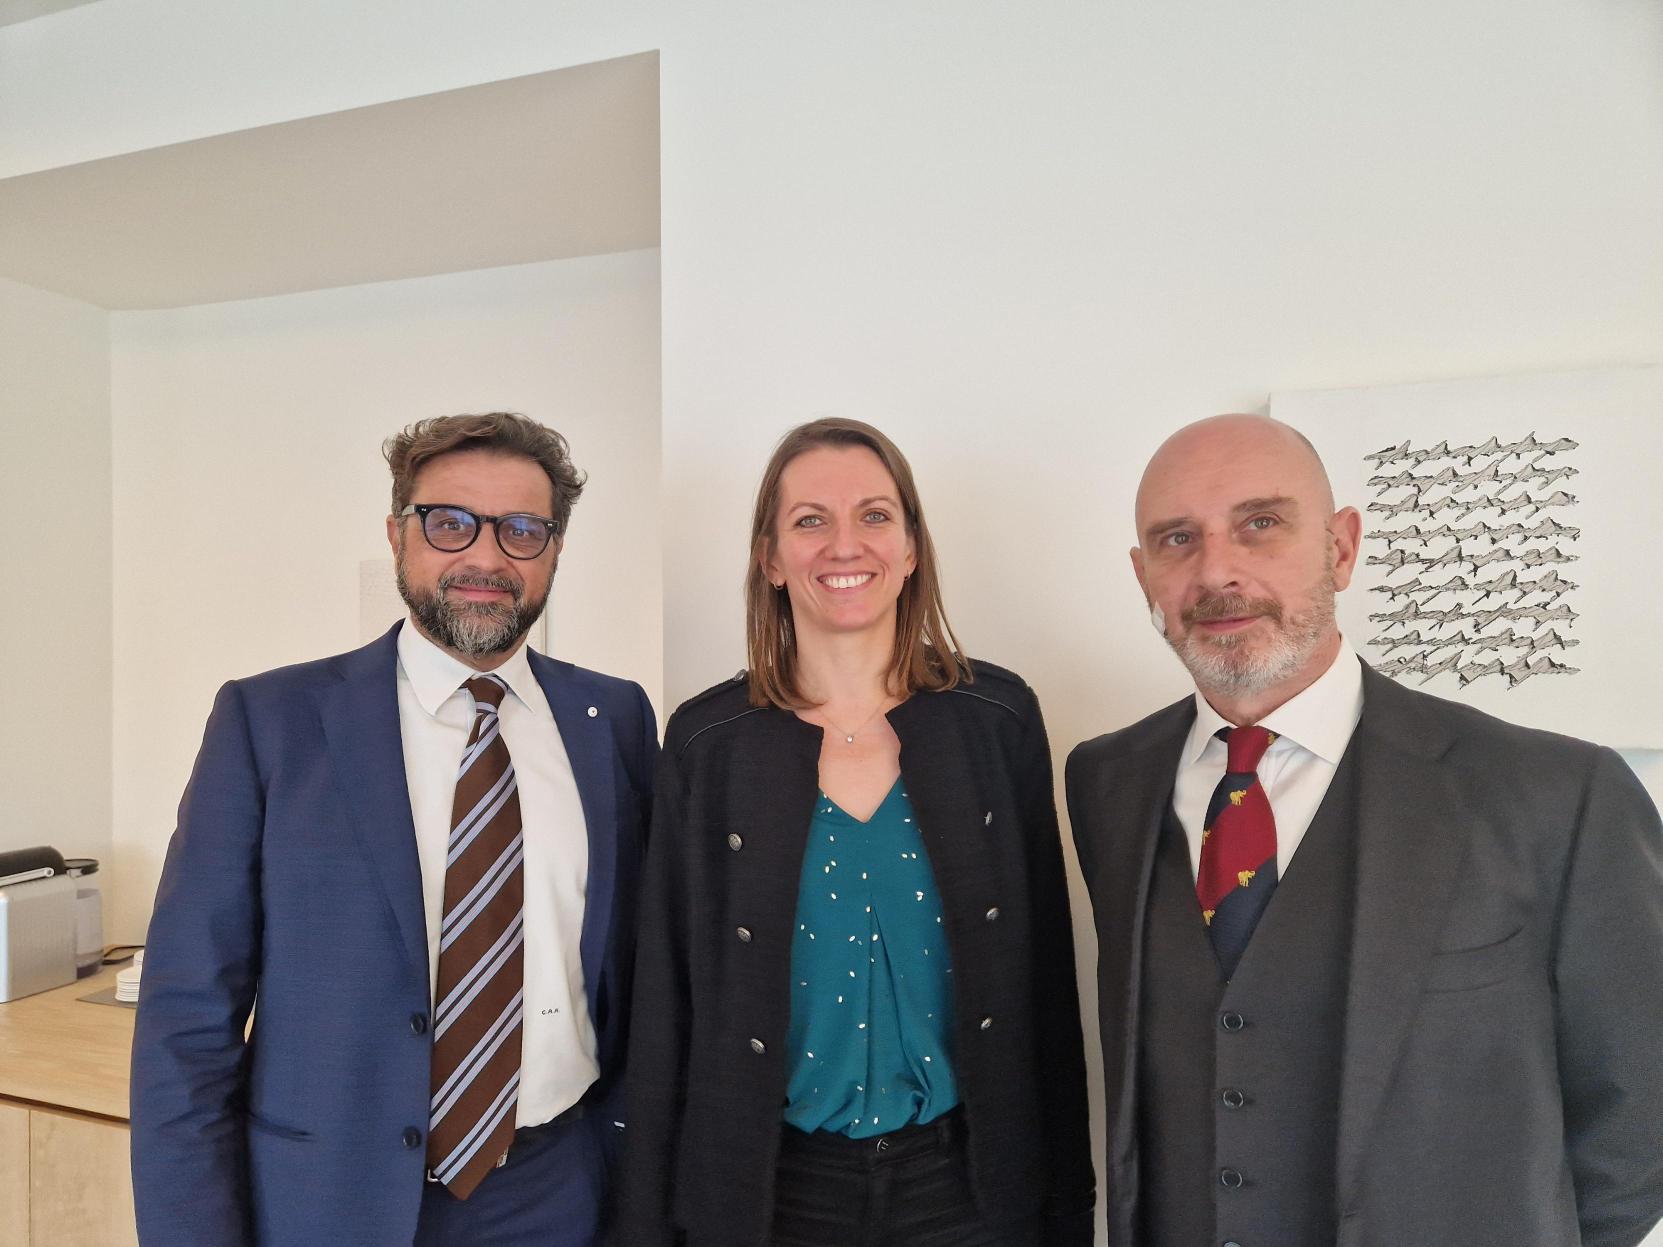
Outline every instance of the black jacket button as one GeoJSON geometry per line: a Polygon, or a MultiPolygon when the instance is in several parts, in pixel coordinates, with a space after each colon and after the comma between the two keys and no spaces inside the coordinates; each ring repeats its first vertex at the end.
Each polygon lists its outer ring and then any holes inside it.
{"type": "Polygon", "coordinates": [[[402,1134],[403,1145],[408,1149],[414,1149],[420,1146],[423,1140],[423,1135],[421,1130],[413,1126],[405,1128],[402,1134]]]}
{"type": "Polygon", "coordinates": [[[1246,1095],[1238,1089],[1228,1087],[1221,1092],[1221,1100],[1224,1106],[1229,1109],[1241,1109],[1246,1103],[1246,1095]]]}
{"type": "Polygon", "coordinates": [[[1231,1011],[1226,1011],[1220,1015],[1219,1021],[1222,1028],[1228,1032],[1238,1032],[1245,1026],[1245,1020],[1241,1014],[1231,1011]]]}
{"type": "Polygon", "coordinates": [[[428,1018],[424,1013],[418,1012],[412,1014],[409,1020],[410,1029],[412,1034],[418,1036],[425,1034],[428,1028],[428,1018]]]}
{"type": "Polygon", "coordinates": [[[1228,1189],[1239,1189],[1244,1183],[1244,1177],[1239,1171],[1229,1168],[1224,1168],[1219,1171],[1219,1179],[1222,1186],[1228,1189]]]}

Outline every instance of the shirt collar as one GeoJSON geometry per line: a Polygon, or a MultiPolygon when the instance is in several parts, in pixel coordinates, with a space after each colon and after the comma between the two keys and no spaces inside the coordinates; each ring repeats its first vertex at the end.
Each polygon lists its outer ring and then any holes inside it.
{"type": "MultiPolygon", "coordinates": [[[[480,673],[445,651],[422,634],[413,622],[407,620],[400,630],[397,642],[399,661],[422,708],[430,715],[437,715],[440,708],[466,681],[480,673]]],[[[526,644],[521,643],[503,664],[490,673],[501,678],[522,703],[534,709],[547,698],[532,697],[532,691],[540,689],[529,663],[526,644]]]]}
{"type": "MultiPolygon", "coordinates": [[[[1265,716],[1260,723],[1281,738],[1285,738],[1333,765],[1338,765],[1360,718],[1363,702],[1361,661],[1342,636],[1339,650],[1329,668],[1305,689],[1265,716]]],[[[1218,730],[1232,727],[1198,691],[1195,695],[1196,715],[1182,755],[1185,763],[1197,763],[1218,730]]]]}

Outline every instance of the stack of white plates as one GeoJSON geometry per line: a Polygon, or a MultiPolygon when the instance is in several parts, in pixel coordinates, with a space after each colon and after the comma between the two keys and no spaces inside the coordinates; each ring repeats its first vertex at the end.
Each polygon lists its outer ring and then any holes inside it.
{"type": "Polygon", "coordinates": [[[125,1003],[135,1003],[139,1000],[140,984],[144,954],[143,950],[139,950],[134,957],[132,966],[118,972],[116,979],[116,1000],[125,1003]]]}

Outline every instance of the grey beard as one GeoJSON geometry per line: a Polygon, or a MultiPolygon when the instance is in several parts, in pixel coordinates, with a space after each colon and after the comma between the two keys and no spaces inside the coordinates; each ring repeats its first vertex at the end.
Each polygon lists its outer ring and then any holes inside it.
{"type": "Polygon", "coordinates": [[[548,585],[533,605],[525,602],[523,586],[509,580],[462,572],[441,575],[435,594],[419,593],[407,582],[401,560],[395,571],[399,592],[423,632],[443,647],[473,659],[510,652],[521,641],[540,616],[547,601],[548,585]],[[511,603],[485,603],[450,600],[445,590],[458,584],[501,589],[513,594],[511,603]]]}
{"type": "Polygon", "coordinates": [[[1331,568],[1326,571],[1311,608],[1302,615],[1288,617],[1278,623],[1277,630],[1264,649],[1257,653],[1245,647],[1238,636],[1207,638],[1191,633],[1169,642],[1202,691],[1234,696],[1261,692],[1293,676],[1310,660],[1322,643],[1335,618],[1334,585],[1331,568]]]}
{"type": "Polygon", "coordinates": [[[1242,648],[1233,637],[1206,639],[1190,636],[1173,646],[1201,690],[1236,695],[1259,692],[1293,676],[1314,652],[1322,636],[1318,615],[1314,612],[1298,622],[1318,626],[1279,631],[1266,649],[1257,654],[1242,648]]]}

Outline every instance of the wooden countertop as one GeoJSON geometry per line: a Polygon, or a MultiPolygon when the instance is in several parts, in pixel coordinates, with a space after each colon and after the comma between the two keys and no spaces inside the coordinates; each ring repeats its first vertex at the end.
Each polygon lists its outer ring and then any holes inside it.
{"type": "Polygon", "coordinates": [[[66,986],[0,1005],[0,1097],[127,1121],[129,1064],[136,1011],[129,1008],[87,1003],[78,998],[114,985],[118,967],[110,967],[66,986]]]}

